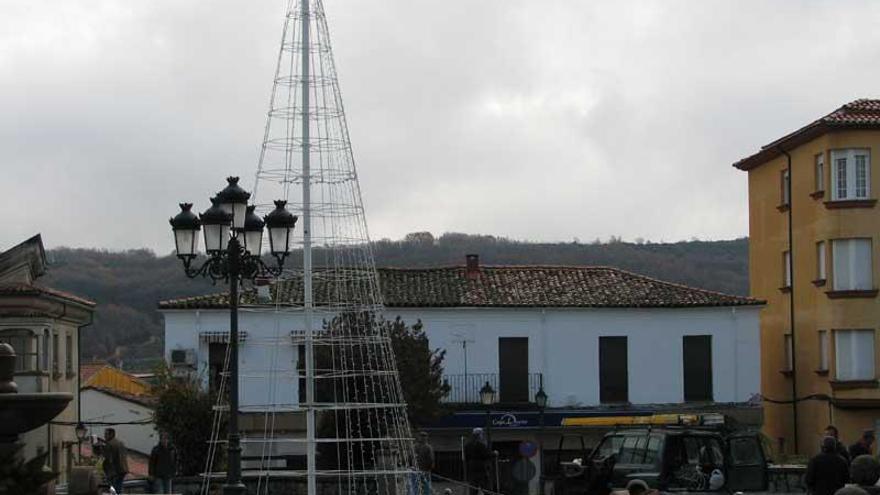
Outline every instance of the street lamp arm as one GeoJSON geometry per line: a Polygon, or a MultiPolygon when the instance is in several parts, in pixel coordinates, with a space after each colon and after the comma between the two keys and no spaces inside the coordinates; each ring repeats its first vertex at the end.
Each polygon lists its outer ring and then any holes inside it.
{"type": "MultiPolygon", "coordinates": [[[[185,273],[188,278],[195,278],[199,277],[210,278],[215,285],[218,281],[229,282],[230,276],[230,254],[227,249],[210,255],[198,267],[193,264],[195,256],[180,256],[185,273]]],[[[257,278],[266,276],[277,277],[283,273],[284,263],[287,254],[272,254],[276,261],[275,267],[265,263],[261,257],[252,255],[239,244],[237,248],[229,246],[230,249],[238,249],[240,267],[239,276],[241,280],[253,280],[257,278]]]]}

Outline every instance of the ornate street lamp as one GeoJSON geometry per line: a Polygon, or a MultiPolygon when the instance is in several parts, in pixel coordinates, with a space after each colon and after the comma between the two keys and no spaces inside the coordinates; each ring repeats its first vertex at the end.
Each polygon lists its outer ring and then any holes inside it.
{"type": "MultiPolygon", "coordinates": [[[[544,454],[544,443],[543,439],[544,433],[544,414],[548,399],[547,395],[543,388],[543,384],[541,383],[535,395],[535,403],[539,409],[539,433],[538,437],[539,445],[539,457],[540,461],[539,482],[539,495],[544,495],[544,467],[545,463],[544,454]]],[[[543,376],[541,376],[541,382],[543,381],[543,376]]]]}
{"type": "Polygon", "coordinates": [[[177,256],[181,259],[186,275],[191,278],[199,276],[208,277],[215,282],[221,280],[229,283],[230,330],[229,335],[229,386],[228,459],[227,482],[223,489],[224,495],[242,495],[247,491],[241,480],[241,452],[238,422],[239,398],[238,385],[238,314],[239,284],[244,280],[281,275],[286,257],[290,254],[292,232],[298,218],[285,209],[286,201],[275,201],[276,208],[262,220],[256,215],[254,206],[247,205],[250,194],[238,185],[238,177],[229,177],[227,186],[211,200],[212,206],[198,217],[191,211],[192,203],[180,203],[181,212],[170,220],[174,236],[177,256]],[[261,260],[263,227],[269,230],[271,253],[275,260],[274,266],[268,265],[261,260]],[[204,229],[205,249],[208,258],[198,267],[192,266],[198,252],[198,232],[204,229]]]}
{"type": "MultiPolygon", "coordinates": [[[[486,415],[485,423],[486,425],[486,431],[487,447],[489,451],[495,453],[492,451],[491,430],[491,406],[495,401],[495,391],[487,380],[479,392],[481,404],[485,407],[486,415]]],[[[498,478],[497,457],[494,457],[495,465],[495,473],[496,483],[494,489],[498,490],[497,476],[498,478]]]]}

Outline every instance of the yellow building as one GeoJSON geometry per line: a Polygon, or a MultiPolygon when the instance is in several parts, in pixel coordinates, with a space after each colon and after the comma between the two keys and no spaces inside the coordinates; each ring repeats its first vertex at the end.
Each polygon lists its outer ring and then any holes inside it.
{"type": "Polygon", "coordinates": [[[880,390],[877,378],[878,359],[877,330],[880,325],[880,301],[877,289],[880,278],[880,210],[876,199],[880,190],[880,100],[857,100],[761,148],[758,152],[733,165],[749,173],[750,295],[769,302],[761,314],[762,393],[765,398],[765,431],[779,451],[815,454],[825,426],[832,424],[838,426],[843,443],[853,444],[865,429],[880,428],[880,390]],[[793,396],[799,399],[794,407],[790,402],[793,396]]]}

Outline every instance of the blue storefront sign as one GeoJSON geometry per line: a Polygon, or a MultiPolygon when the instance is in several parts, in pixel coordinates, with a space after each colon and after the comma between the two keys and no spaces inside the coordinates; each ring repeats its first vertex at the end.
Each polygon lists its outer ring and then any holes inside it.
{"type": "MultiPolygon", "coordinates": [[[[492,428],[510,429],[537,428],[541,425],[541,414],[537,411],[490,411],[488,420],[492,428]]],[[[656,411],[635,411],[631,410],[623,411],[593,410],[570,410],[566,411],[546,411],[543,416],[543,423],[545,427],[560,427],[564,418],[575,417],[628,416],[650,415],[656,411]]],[[[485,427],[487,423],[487,414],[483,411],[459,411],[443,417],[426,427],[431,428],[456,428],[465,429],[479,427],[485,427]]]]}

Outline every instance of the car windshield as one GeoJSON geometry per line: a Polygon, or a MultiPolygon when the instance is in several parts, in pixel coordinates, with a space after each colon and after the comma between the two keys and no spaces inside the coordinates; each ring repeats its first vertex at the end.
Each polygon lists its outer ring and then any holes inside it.
{"type": "Polygon", "coordinates": [[[595,451],[593,457],[596,458],[604,458],[614,454],[619,454],[619,453],[624,441],[624,437],[619,435],[606,436],[595,451]]]}

